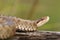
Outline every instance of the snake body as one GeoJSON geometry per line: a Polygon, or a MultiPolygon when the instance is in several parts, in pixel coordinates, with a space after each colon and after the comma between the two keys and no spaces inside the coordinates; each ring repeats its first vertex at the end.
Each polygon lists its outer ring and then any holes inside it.
{"type": "Polygon", "coordinates": [[[15,35],[16,30],[18,29],[22,31],[36,31],[38,27],[39,26],[40,26],[46,23],[47,21],[48,23],[49,17],[48,16],[44,17],[40,18],[42,19],[32,21],[30,20],[25,20],[20,18],[9,16],[0,16],[0,39],[6,39],[14,35],[15,35]]]}

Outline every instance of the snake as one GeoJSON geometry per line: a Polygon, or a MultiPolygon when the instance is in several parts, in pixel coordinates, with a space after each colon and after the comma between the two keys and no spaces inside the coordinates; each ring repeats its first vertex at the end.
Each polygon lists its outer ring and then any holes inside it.
{"type": "Polygon", "coordinates": [[[30,20],[22,19],[18,17],[12,16],[6,16],[0,15],[0,39],[6,39],[11,37],[15,35],[15,33],[17,30],[22,31],[26,32],[24,31],[30,32],[31,31],[35,31],[40,27],[45,24],[49,21],[49,16],[45,16],[36,20],[30,20]]]}

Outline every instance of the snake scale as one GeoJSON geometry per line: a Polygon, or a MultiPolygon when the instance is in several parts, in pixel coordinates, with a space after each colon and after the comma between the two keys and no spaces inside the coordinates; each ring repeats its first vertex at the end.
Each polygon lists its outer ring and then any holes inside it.
{"type": "Polygon", "coordinates": [[[14,35],[15,35],[16,30],[18,29],[22,31],[29,31],[27,32],[32,31],[36,31],[38,27],[39,27],[48,22],[49,20],[49,16],[46,16],[41,18],[37,20],[27,20],[16,17],[10,16],[6,16],[0,15],[0,39],[6,39],[14,35]]]}

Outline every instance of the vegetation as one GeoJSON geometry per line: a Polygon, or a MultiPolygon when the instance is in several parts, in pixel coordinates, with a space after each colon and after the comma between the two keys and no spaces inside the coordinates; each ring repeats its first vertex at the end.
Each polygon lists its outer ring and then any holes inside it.
{"type": "Polygon", "coordinates": [[[8,15],[13,16],[14,16],[26,19],[34,20],[39,18],[43,16],[50,16],[50,21],[45,25],[37,29],[42,30],[56,31],[60,31],[60,0],[36,0],[38,1],[34,0],[0,0],[0,14],[8,15]]]}

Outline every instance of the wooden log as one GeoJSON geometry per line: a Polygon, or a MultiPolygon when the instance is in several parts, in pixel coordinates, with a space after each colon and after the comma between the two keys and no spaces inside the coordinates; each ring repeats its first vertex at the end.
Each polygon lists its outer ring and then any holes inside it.
{"type": "Polygon", "coordinates": [[[34,32],[16,32],[16,35],[13,37],[8,40],[60,40],[60,32],[50,31],[36,31],[34,32]]]}

